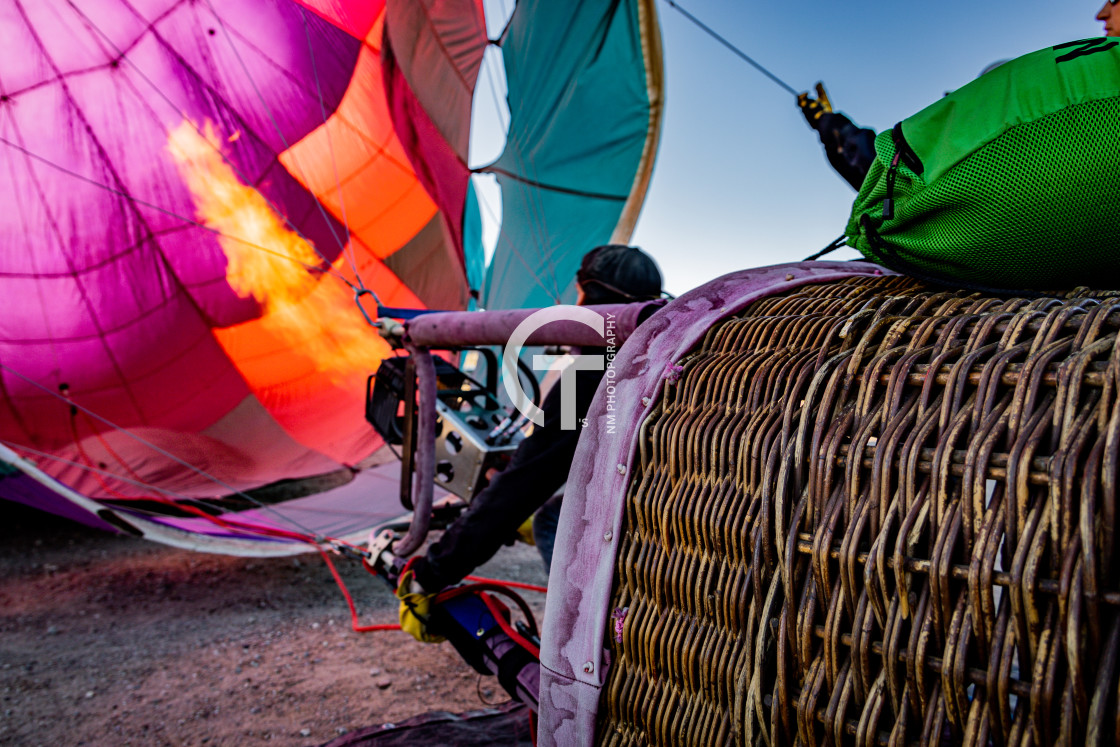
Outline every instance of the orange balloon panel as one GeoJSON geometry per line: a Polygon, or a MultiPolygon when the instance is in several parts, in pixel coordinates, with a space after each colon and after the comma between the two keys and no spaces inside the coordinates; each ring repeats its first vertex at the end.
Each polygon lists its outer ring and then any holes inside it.
{"type": "Polygon", "coordinates": [[[376,46],[369,46],[369,39],[380,39],[381,22],[374,25],[361,52],[348,89],[337,109],[326,122],[280,155],[280,160],[292,175],[309,189],[336,218],[346,224],[351,232],[377,257],[384,258],[396,251],[425,226],[436,213],[437,207],[420,184],[396,135],[385,100],[380,60],[376,46]]]}
{"type": "MultiPolygon", "coordinates": [[[[365,378],[376,370],[381,360],[392,353],[390,346],[363,317],[347,287],[326,275],[312,291],[295,303],[265,309],[262,317],[233,327],[214,331],[214,336],[238,370],[251,391],[288,434],[301,443],[342,463],[353,463],[368,454],[375,436],[360,414],[364,409],[365,378]]],[[[367,254],[367,259],[379,272],[363,271],[363,278],[386,295],[385,302],[414,306],[420,302],[387,268],[367,254]]]]}

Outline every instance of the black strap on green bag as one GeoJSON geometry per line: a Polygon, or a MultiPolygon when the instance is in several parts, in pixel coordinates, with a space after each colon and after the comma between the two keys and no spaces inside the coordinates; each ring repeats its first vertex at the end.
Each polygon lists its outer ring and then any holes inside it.
{"type": "Polygon", "coordinates": [[[855,201],[845,233],[847,243],[873,261],[920,278],[967,287],[1009,289],[1058,289],[1084,285],[1120,289],[1120,43],[1101,38],[1066,43],[1007,62],[880,134],[876,140],[876,159],[855,201]]]}

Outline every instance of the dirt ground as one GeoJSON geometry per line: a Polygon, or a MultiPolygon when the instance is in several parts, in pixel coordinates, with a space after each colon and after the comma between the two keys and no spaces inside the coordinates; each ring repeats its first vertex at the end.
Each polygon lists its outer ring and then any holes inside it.
{"type": "MultiPolygon", "coordinates": [[[[494,678],[476,675],[448,644],[420,644],[401,631],[353,633],[345,600],[319,556],[262,560],[193,553],[127,537],[110,535],[0,500],[0,745],[318,745],[358,728],[397,721],[432,710],[469,711],[509,700],[494,678]]],[[[352,561],[340,559],[337,565],[357,603],[363,624],[396,622],[397,602],[386,585],[352,561]]],[[[521,544],[504,550],[477,573],[490,577],[544,584],[545,578],[536,549],[521,544]]],[[[541,621],[544,595],[524,591],[541,621]]]]}

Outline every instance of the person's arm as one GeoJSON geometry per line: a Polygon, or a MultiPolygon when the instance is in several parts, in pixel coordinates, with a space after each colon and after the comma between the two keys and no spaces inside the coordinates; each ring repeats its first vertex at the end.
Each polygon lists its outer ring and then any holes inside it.
{"type": "Polygon", "coordinates": [[[428,550],[425,556],[416,559],[412,565],[416,579],[425,590],[436,591],[458,582],[480,565],[492,558],[500,548],[515,536],[517,530],[566,480],[575,446],[575,432],[568,432],[553,441],[545,431],[537,431],[522,443],[509,467],[494,477],[489,486],[479,493],[469,507],[428,550]]]}
{"type": "Polygon", "coordinates": [[[830,164],[847,181],[858,191],[861,187],[876,156],[874,145],[876,134],[873,129],[857,127],[848,117],[838,112],[830,112],[822,115],[816,128],[830,164]]]}
{"type": "Polygon", "coordinates": [[[832,167],[858,191],[861,187],[876,156],[874,145],[876,134],[873,130],[856,126],[846,115],[832,110],[831,103],[822,84],[818,83],[816,89],[818,95],[816,99],[810,98],[808,92],[798,95],[798,104],[811,127],[817,132],[832,167]]]}
{"type": "MultiPolygon", "coordinates": [[[[578,440],[580,429],[565,431],[560,428],[561,410],[560,388],[556,385],[541,404],[545,422],[520,444],[507,468],[495,476],[487,487],[477,495],[466,512],[460,516],[428,550],[425,556],[416,558],[411,565],[418,583],[427,591],[434,592],[460,581],[473,570],[493,557],[500,548],[514,537],[518,528],[563,485],[567,478],[578,440]]],[[[603,371],[578,371],[577,375],[577,419],[585,416],[603,371]]]]}

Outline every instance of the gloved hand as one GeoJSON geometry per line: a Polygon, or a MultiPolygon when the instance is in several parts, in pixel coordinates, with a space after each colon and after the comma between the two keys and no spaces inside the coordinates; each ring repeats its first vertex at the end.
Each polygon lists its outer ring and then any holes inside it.
{"type": "Polygon", "coordinates": [[[797,100],[799,106],[808,123],[815,129],[820,129],[824,115],[833,112],[830,100],[824,88],[822,83],[818,82],[815,87],[817,95],[816,99],[809,98],[809,93],[805,92],[798,95],[797,100]]]}
{"type": "Polygon", "coordinates": [[[517,528],[517,539],[522,542],[529,545],[536,545],[533,528],[533,516],[531,515],[517,528]]]}
{"type": "Polygon", "coordinates": [[[437,643],[446,640],[441,636],[436,635],[427,631],[427,625],[433,594],[427,594],[415,580],[414,572],[407,567],[400,577],[395,594],[400,601],[399,618],[402,629],[414,637],[417,641],[427,643],[437,643]]]}

